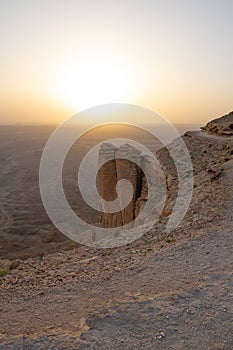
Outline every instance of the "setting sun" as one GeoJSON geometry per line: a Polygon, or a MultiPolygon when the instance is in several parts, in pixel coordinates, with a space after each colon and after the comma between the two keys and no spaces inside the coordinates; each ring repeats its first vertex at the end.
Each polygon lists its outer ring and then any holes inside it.
{"type": "Polygon", "coordinates": [[[128,67],[124,67],[121,63],[105,57],[92,56],[80,59],[71,63],[66,63],[58,75],[57,81],[57,85],[55,93],[57,98],[61,99],[68,107],[76,109],[83,109],[102,104],[123,101],[127,102],[134,94],[133,90],[134,86],[132,76],[129,71],[128,67]]]}
{"type": "Polygon", "coordinates": [[[232,6],[228,1],[224,7],[221,2],[202,1],[184,2],[169,1],[169,5],[162,1],[136,2],[132,0],[124,2],[98,1],[43,1],[12,1],[1,2],[0,11],[2,29],[0,33],[2,46],[0,72],[1,77],[0,86],[1,97],[0,104],[0,122],[6,124],[18,123],[41,124],[56,124],[66,120],[69,116],[82,110],[97,105],[112,103],[123,103],[134,104],[149,108],[164,116],[170,121],[177,124],[192,123],[200,125],[212,117],[227,113],[232,107],[233,58],[232,41],[232,6]]]}

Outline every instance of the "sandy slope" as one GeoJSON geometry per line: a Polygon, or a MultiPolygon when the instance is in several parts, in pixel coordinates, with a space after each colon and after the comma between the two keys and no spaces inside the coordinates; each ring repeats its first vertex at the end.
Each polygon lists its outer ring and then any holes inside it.
{"type": "MultiPolygon", "coordinates": [[[[79,255],[74,251],[48,257],[44,261],[28,260],[15,270],[15,274],[1,278],[2,287],[0,292],[1,307],[0,330],[1,336],[0,349],[101,349],[105,350],[116,349],[203,349],[222,349],[231,350],[233,346],[233,310],[232,303],[233,272],[232,235],[233,211],[233,188],[232,183],[233,159],[224,164],[223,174],[212,184],[212,188],[220,189],[220,193],[224,200],[213,198],[211,208],[217,204],[219,214],[216,220],[208,224],[204,219],[210,215],[208,211],[200,213],[204,220],[197,226],[183,226],[189,227],[190,233],[175,243],[168,243],[157,245],[151,240],[111,252],[93,251],[83,248],[79,255]]],[[[220,142],[212,138],[212,142],[220,142]]]]}

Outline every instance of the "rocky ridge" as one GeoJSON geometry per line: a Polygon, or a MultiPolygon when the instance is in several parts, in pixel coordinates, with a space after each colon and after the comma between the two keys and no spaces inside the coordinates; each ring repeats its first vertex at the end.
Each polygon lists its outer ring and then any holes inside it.
{"type": "Polygon", "coordinates": [[[232,136],[233,134],[233,111],[228,114],[224,116],[213,120],[208,123],[207,124],[206,126],[202,128],[202,130],[210,134],[218,135],[223,136],[232,136]]]}

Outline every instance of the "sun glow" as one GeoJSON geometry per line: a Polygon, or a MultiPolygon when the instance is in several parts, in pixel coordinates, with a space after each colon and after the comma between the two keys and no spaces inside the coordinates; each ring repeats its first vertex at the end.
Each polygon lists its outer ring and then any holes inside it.
{"type": "Polygon", "coordinates": [[[133,92],[135,84],[133,82],[133,74],[130,74],[130,69],[120,63],[104,57],[98,58],[93,57],[91,58],[79,59],[75,62],[67,64],[61,71],[59,75],[58,88],[58,92],[59,98],[65,102],[69,107],[80,110],[102,104],[111,103],[126,102],[130,103],[130,99],[133,98],[133,92]]]}

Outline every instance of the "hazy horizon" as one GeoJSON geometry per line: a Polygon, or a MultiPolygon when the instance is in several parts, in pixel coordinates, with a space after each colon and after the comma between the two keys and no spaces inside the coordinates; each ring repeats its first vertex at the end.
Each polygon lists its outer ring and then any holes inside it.
{"type": "MultiPolygon", "coordinates": [[[[50,127],[55,128],[59,126],[61,124],[57,123],[39,123],[33,122],[35,123],[30,122],[26,123],[22,122],[14,122],[10,123],[0,123],[0,127],[50,127]]],[[[191,128],[200,129],[201,126],[205,126],[199,123],[198,124],[194,123],[174,123],[173,125],[178,129],[180,128],[186,130],[190,130],[189,127],[191,128]]],[[[150,126],[150,124],[142,124],[145,125],[150,126]]],[[[78,123],[76,126],[78,127],[78,123]]]]}

